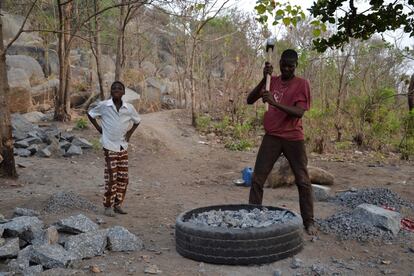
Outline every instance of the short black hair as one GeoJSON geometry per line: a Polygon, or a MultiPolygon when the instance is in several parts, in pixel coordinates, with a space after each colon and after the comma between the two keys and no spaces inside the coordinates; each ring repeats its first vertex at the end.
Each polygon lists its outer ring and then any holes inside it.
{"type": "Polygon", "coordinates": [[[111,91],[113,87],[113,86],[117,84],[121,85],[124,91],[125,91],[125,85],[120,81],[114,81],[111,85],[111,91]]]}
{"type": "Polygon", "coordinates": [[[291,49],[288,49],[284,51],[283,52],[281,56],[281,59],[288,60],[292,60],[297,61],[298,59],[298,54],[295,50],[291,49]]]}

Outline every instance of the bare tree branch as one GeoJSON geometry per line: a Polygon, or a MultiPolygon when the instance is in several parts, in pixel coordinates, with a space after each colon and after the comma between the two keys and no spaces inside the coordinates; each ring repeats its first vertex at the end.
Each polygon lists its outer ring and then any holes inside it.
{"type": "Polygon", "coordinates": [[[22,24],[20,28],[16,34],[10,42],[6,45],[2,54],[8,53],[7,52],[8,48],[17,40],[22,33],[25,25],[32,11],[35,6],[35,5],[38,0],[34,0],[34,1],[31,5],[28,12],[27,13],[22,24]]]}
{"type": "MultiPolygon", "coordinates": [[[[71,35],[82,40],[90,43],[95,44],[95,42],[89,38],[86,38],[82,36],[66,32],[52,30],[40,29],[25,29],[27,30],[22,30],[22,32],[28,32],[26,33],[33,32],[42,32],[49,33],[62,34],[66,34],[71,35]]],[[[100,43],[100,45],[111,46],[110,44],[104,43],[100,43]]]]}

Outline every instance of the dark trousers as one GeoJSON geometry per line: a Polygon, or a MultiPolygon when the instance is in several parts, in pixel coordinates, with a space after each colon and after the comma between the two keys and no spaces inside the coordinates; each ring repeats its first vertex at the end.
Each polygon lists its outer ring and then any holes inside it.
{"type": "Polygon", "coordinates": [[[249,203],[254,204],[261,205],[263,198],[263,186],[276,161],[283,152],[288,161],[295,177],[295,182],[298,188],[299,196],[300,210],[303,221],[305,227],[312,225],[314,221],[313,206],[313,193],[311,184],[307,169],[307,156],[304,141],[290,141],[269,135],[265,135],[259,150],[256,161],[253,175],[249,198],[249,203]]]}

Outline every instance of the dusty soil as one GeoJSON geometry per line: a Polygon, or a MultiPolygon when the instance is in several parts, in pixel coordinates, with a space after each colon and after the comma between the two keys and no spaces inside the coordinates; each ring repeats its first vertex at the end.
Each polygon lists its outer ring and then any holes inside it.
{"type": "MultiPolygon", "coordinates": [[[[385,244],[378,242],[361,243],[354,241],[339,241],[333,235],[320,234],[319,239],[312,241],[310,237],[305,235],[305,249],[296,256],[305,262],[299,270],[290,268],[291,258],[261,266],[225,266],[199,263],[182,257],[175,251],[174,230],[175,218],[181,212],[198,207],[216,204],[247,203],[248,188],[235,186],[231,181],[241,177],[240,172],[245,166],[253,166],[257,150],[246,152],[234,152],[226,150],[222,145],[211,143],[207,145],[198,141],[205,141],[190,125],[190,118],[181,111],[166,111],[143,115],[143,121],[132,138],[129,152],[130,158],[130,183],[125,206],[130,214],[113,218],[106,218],[103,227],[122,225],[143,239],[146,248],[142,251],[128,254],[109,252],[103,256],[83,261],[76,266],[86,272],[89,265],[97,265],[105,275],[143,275],[145,265],[156,264],[164,275],[272,275],[277,268],[286,276],[300,272],[304,275],[314,275],[312,265],[322,266],[331,274],[336,272],[340,275],[378,275],[382,274],[409,275],[414,271],[414,243],[414,234],[409,234],[406,239],[385,244]]],[[[48,197],[58,191],[73,191],[82,195],[98,205],[102,203],[103,183],[103,159],[101,150],[88,150],[84,155],[73,158],[17,158],[19,179],[15,181],[0,179],[0,212],[7,217],[12,215],[13,208],[18,206],[42,210],[48,197]]],[[[398,160],[397,156],[380,157],[365,152],[356,154],[352,152],[339,155],[309,155],[310,163],[328,170],[336,176],[333,191],[366,187],[385,187],[400,194],[403,198],[414,201],[414,169],[412,164],[398,160]]],[[[295,211],[299,210],[296,187],[288,187],[277,189],[265,189],[264,205],[284,206],[295,211]]],[[[334,213],[339,208],[331,203],[319,203],[315,205],[316,218],[324,218],[334,213]]],[[[47,223],[53,223],[56,219],[80,212],[74,211],[63,214],[43,214],[42,219],[47,223]]],[[[98,138],[97,133],[92,127],[76,133],[90,140],[98,138]]],[[[92,219],[103,215],[82,211],[92,219]]],[[[60,128],[72,128],[73,124],[59,125],[60,128]]],[[[414,217],[408,209],[405,214],[414,217]]]]}

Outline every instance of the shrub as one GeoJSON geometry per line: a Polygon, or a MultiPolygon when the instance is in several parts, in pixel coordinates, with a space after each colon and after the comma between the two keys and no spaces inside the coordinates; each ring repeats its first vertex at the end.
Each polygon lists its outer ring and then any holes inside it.
{"type": "Polygon", "coordinates": [[[230,141],[226,142],[225,147],[231,150],[236,151],[242,151],[249,150],[252,148],[253,144],[252,142],[246,139],[240,139],[242,140],[230,141]]]}
{"type": "Polygon", "coordinates": [[[79,129],[83,129],[87,128],[88,124],[88,122],[86,118],[85,117],[81,117],[77,119],[75,124],[75,128],[79,129]]]}
{"type": "Polygon", "coordinates": [[[201,131],[202,132],[207,132],[209,130],[211,122],[211,117],[206,115],[201,115],[196,118],[196,126],[197,130],[201,131]]]}

